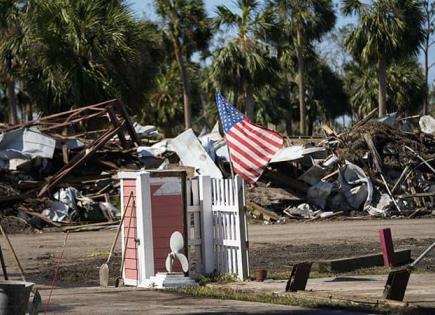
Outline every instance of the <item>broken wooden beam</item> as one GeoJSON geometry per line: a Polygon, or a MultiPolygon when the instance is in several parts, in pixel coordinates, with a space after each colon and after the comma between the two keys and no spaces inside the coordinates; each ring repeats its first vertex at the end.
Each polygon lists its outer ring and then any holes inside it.
{"type": "Polygon", "coordinates": [[[260,217],[264,220],[268,221],[272,220],[276,221],[279,220],[280,216],[274,212],[266,209],[252,202],[247,201],[246,206],[251,212],[260,217]]]}
{"type": "MultiPolygon", "coordinates": [[[[378,253],[376,254],[372,254],[352,257],[339,259],[320,261],[314,263],[317,265],[319,272],[348,272],[364,268],[378,267],[384,265],[384,259],[382,253],[378,253]]],[[[395,266],[402,266],[411,263],[411,249],[395,250],[394,259],[395,266]]]]}

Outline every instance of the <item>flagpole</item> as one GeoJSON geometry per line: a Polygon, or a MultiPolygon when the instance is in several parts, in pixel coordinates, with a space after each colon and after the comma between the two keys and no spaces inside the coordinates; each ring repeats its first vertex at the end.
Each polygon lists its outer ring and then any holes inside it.
{"type": "Polygon", "coordinates": [[[231,177],[234,181],[235,177],[232,161],[231,158],[230,149],[228,144],[226,140],[227,139],[225,139],[227,147],[229,161],[231,174],[231,177]]]}

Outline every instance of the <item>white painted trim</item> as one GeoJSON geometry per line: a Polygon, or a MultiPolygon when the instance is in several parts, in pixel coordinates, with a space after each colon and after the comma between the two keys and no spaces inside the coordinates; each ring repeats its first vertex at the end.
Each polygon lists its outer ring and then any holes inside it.
{"type": "Polygon", "coordinates": [[[120,179],[136,179],[137,177],[138,172],[136,171],[121,171],[117,173],[117,178],[120,179]]]}
{"type": "Polygon", "coordinates": [[[199,176],[200,188],[200,197],[201,219],[201,231],[203,259],[204,272],[207,274],[211,274],[215,271],[216,267],[216,260],[213,241],[213,224],[212,201],[212,193],[211,178],[208,176],[199,176]]]}
{"type": "MultiPolygon", "coordinates": [[[[125,207],[124,202],[124,181],[121,177],[120,182],[120,196],[121,200],[120,204],[121,208],[121,219],[123,215],[125,210],[124,207],[125,207]]],[[[125,260],[124,259],[123,255],[124,253],[124,236],[125,238],[124,231],[124,226],[122,226],[121,229],[121,261],[125,260]]],[[[122,271],[122,277],[124,281],[124,283],[126,283],[125,272],[125,267],[122,271]]]]}
{"type": "Polygon", "coordinates": [[[151,204],[150,177],[148,172],[141,171],[137,177],[137,227],[137,234],[140,240],[139,260],[140,278],[139,285],[144,286],[147,279],[155,275],[154,265],[153,244],[152,214],[151,204]]]}
{"type": "Polygon", "coordinates": [[[127,279],[124,277],[123,276],[124,281],[124,285],[129,286],[135,286],[136,288],[137,284],[137,281],[133,279],[127,279]]]}

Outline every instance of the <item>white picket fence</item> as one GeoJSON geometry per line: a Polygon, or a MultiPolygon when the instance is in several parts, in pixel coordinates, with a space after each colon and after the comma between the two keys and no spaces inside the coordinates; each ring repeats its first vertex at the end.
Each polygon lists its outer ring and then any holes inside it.
{"type": "Polygon", "coordinates": [[[188,235],[188,244],[192,275],[207,274],[215,273],[220,274],[228,273],[236,275],[241,280],[247,279],[249,273],[247,235],[247,227],[244,196],[244,184],[242,179],[238,177],[234,179],[219,179],[206,176],[199,176],[187,180],[187,190],[188,235]]]}

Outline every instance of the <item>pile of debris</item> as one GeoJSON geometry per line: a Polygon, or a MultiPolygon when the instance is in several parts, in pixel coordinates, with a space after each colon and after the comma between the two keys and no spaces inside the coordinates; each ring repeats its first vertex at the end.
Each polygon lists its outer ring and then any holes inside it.
{"type": "MultiPolygon", "coordinates": [[[[0,216],[5,217],[16,217],[36,228],[103,222],[102,227],[115,222],[119,216],[119,184],[115,174],[121,170],[157,169],[183,169],[189,176],[206,175],[216,178],[231,177],[231,169],[227,145],[217,123],[209,134],[204,129],[198,137],[190,128],[173,139],[159,139],[159,134],[155,126],[143,126],[133,123],[119,99],[104,102],[44,117],[14,126],[0,125],[0,216]]],[[[247,187],[247,207],[253,218],[268,222],[283,222],[290,219],[307,219],[328,218],[340,215],[357,217],[368,216],[386,217],[399,216],[411,217],[432,213],[435,190],[435,140],[435,120],[429,116],[419,118],[420,128],[413,127],[410,120],[389,116],[382,120],[376,119],[375,111],[341,134],[324,125],[325,137],[309,138],[288,138],[285,145],[271,161],[257,184],[247,187]]]]}
{"type": "MultiPolygon", "coordinates": [[[[386,119],[372,119],[373,113],[340,135],[327,126],[323,127],[326,137],[314,147],[325,149],[320,156],[318,151],[314,154],[305,154],[303,158],[270,165],[272,169],[265,173],[262,179],[268,186],[284,188],[299,200],[291,200],[287,197],[280,201],[281,211],[277,211],[276,217],[272,218],[268,210],[276,208],[276,204],[260,204],[264,211],[259,211],[258,207],[251,207],[253,215],[268,221],[282,221],[282,216],[292,219],[304,219],[313,220],[341,215],[357,217],[371,216],[380,217],[412,217],[424,215],[434,215],[435,179],[435,120],[429,116],[422,116],[419,121],[420,129],[412,125],[410,119],[402,119],[391,116],[386,119]]],[[[253,188],[249,195],[259,196],[259,188],[253,188]]]]}
{"type": "Polygon", "coordinates": [[[40,118],[14,126],[3,125],[0,130],[0,208],[2,217],[15,216],[27,222],[36,229],[46,226],[57,226],[87,222],[115,221],[119,213],[117,209],[118,197],[118,182],[114,176],[120,168],[139,169],[143,167],[135,148],[145,142],[151,142],[159,134],[154,126],[143,126],[132,122],[121,102],[116,99],[40,118]]]}

